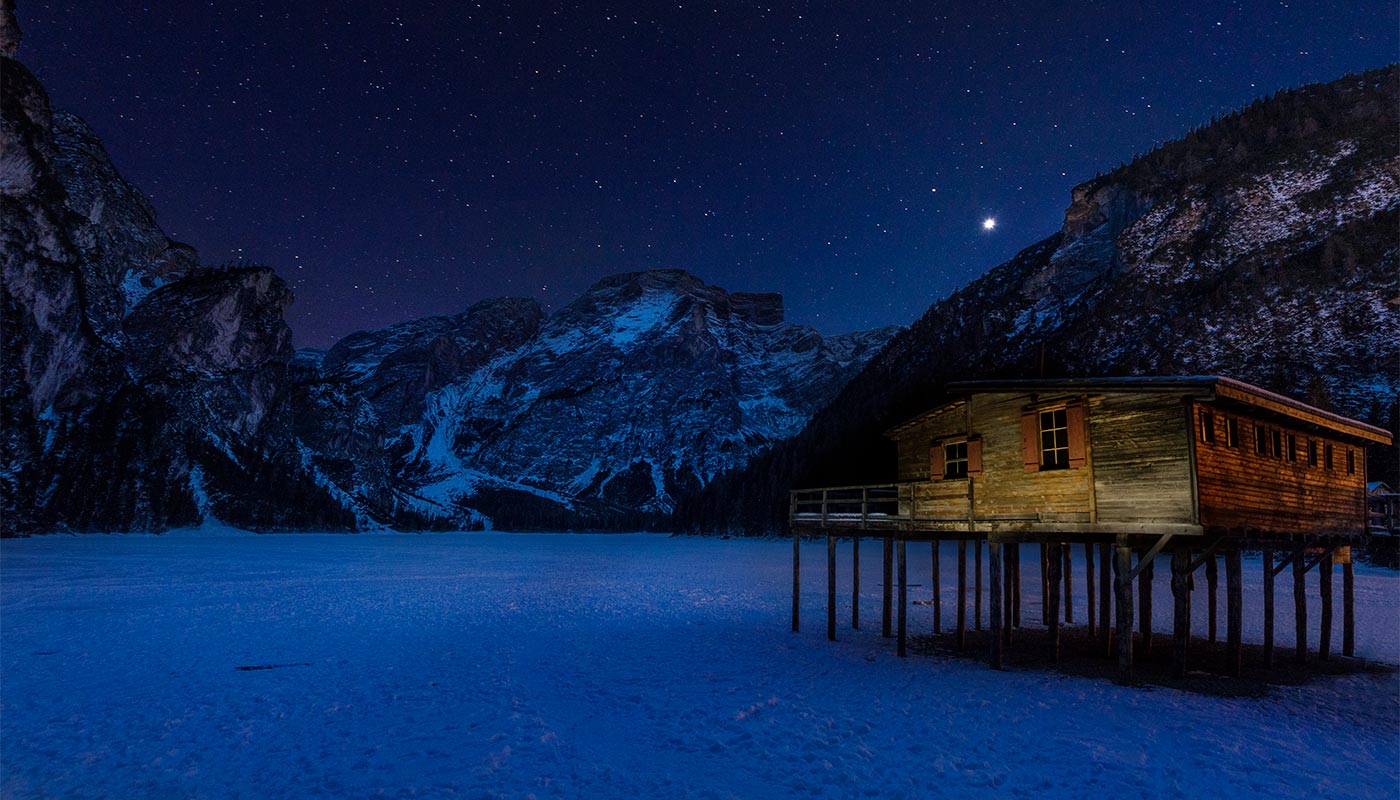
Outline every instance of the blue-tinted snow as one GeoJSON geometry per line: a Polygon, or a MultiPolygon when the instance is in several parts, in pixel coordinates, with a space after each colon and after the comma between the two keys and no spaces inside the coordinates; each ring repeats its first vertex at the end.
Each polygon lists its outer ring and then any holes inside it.
{"type": "MultiPolygon", "coordinates": [[[[626,536],[509,535],[53,536],[0,543],[1,793],[4,797],[257,798],[300,797],[698,797],[1395,797],[1400,761],[1397,676],[1353,676],[1277,690],[1267,699],[1228,699],[1029,671],[992,672],[978,663],[920,657],[901,660],[878,634],[879,545],[872,542],[864,557],[866,630],[851,632],[843,593],[839,642],[824,640],[823,545],[805,547],[804,632],[788,632],[790,545],[785,542],[626,536]]],[[[1395,662],[1400,656],[1395,573],[1358,569],[1358,654],[1395,662]]],[[[1246,561],[1246,636],[1258,640],[1258,561],[1246,561]]],[[[1277,630],[1286,654],[1292,629],[1285,578],[1277,630]]],[[[928,548],[911,547],[911,577],[928,572],[928,548]]],[[[1158,625],[1169,611],[1167,582],[1158,570],[1158,625]]],[[[926,630],[930,608],[912,606],[911,627],[926,630]]],[[[849,543],[839,553],[844,586],[849,543]]]]}

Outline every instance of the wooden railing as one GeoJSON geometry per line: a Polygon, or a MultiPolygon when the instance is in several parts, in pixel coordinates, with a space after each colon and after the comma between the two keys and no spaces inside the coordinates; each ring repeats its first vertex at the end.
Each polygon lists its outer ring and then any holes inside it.
{"type": "Polygon", "coordinates": [[[810,521],[875,522],[900,519],[901,492],[907,488],[897,484],[880,484],[876,485],[831,487],[805,490],[793,490],[790,494],[790,516],[792,520],[810,521]]]}

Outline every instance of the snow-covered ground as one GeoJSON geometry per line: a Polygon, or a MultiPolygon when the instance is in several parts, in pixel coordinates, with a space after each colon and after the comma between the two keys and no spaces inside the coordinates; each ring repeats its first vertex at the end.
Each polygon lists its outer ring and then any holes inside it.
{"type": "MultiPolygon", "coordinates": [[[[995,672],[972,660],[896,656],[879,633],[879,543],[863,549],[866,625],[859,633],[848,629],[849,542],[842,545],[841,641],[824,640],[824,544],[805,550],[804,632],[789,633],[790,543],[639,536],[486,535],[153,537],[126,536],[49,537],[0,543],[0,795],[7,797],[199,798],[352,797],[1162,797],[1395,797],[1400,789],[1400,680],[1394,673],[1327,677],[1260,698],[1225,698],[1162,688],[1130,688],[1038,670],[995,672]]],[[[1392,572],[1358,567],[1358,656],[1400,662],[1400,579],[1392,572]]],[[[1246,636],[1258,640],[1258,562],[1246,562],[1246,636]]],[[[927,572],[928,548],[911,546],[911,581],[927,572]]],[[[1167,582],[1158,570],[1158,628],[1167,625],[1167,582]]],[[[1288,603],[1280,600],[1280,646],[1292,641],[1288,603]]],[[[910,627],[926,630],[931,608],[913,606],[910,627]]],[[[1038,586],[1035,560],[1025,557],[1026,587],[1038,586]]]]}

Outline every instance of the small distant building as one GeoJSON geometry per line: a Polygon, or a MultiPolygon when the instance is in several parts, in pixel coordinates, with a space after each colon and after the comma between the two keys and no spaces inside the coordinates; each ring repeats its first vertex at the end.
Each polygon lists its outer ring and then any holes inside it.
{"type": "Polygon", "coordinates": [[[1400,493],[1384,482],[1376,481],[1367,484],[1367,500],[1370,530],[1374,534],[1393,536],[1400,536],[1400,493]]]}
{"type": "MultiPolygon", "coordinates": [[[[801,490],[792,493],[790,523],[794,534],[877,536],[891,542],[955,540],[976,545],[979,565],[982,540],[989,544],[992,617],[994,663],[1000,663],[999,643],[1019,617],[1019,572],[1003,564],[1003,544],[1019,560],[1019,543],[1040,543],[1044,573],[1055,572],[1065,546],[1084,543],[1090,564],[1097,544],[1103,566],[1099,628],[1109,639],[1107,575],[1111,547],[1120,601],[1120,655],[1125,675],[1131,662],[1131,578],[1148,575],[1158,553],[1170,553],[1181,591],[1189,592],[1191,571],[1206,563],[1213,600],[1216,559],[1223,555],[1229,575],[1237,573],[1241,547],[1262,548],[1269,564],[1266,591],[1272,593],[1273,576],[1286,565],[1307,570],[1321,562],[1329,579],[1334,558],[1350,573],[1349,545],[1368,535],[1366,446],[1391,443],[1389,432],[1223,376],[1159,377],[969,382],[950,384],[948,401],[893,428],[885,434],[897,444],[897,483],[801,490]],[[1274,549],[1288,554],[1277,569],[1270,564],[1274,549]],[[1002,600],[1017,605],[1008,622],[1002,600]],[[1010,586],[999,586],[1002,569],[1010,586]]],[[[1238,654],[1238,628],[1230,628],[1232,652],[1238,654]]],[[[1351,654],[1350,613],[1343,650],[1351,654]]],[[[1272,621],[1266,627],[1266,646],[1272,655],[1272,621]]],[[[1058,647],[1058,620],[1047,620],[1058,647]]],[[[885,625],[888,633],[889,593],[887,579],[885,625]]],[[[1330,635],[1330,597],[1325,612],[1330,635]]]]}

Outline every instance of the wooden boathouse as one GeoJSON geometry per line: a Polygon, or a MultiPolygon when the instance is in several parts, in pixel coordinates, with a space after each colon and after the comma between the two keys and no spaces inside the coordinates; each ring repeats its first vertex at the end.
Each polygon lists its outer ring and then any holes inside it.
{"type": "MultiPolygon", "coordinates": [[[[889,637],[895,614],[898,655],[906,655],[908,588],[905,550],[908,542],[932,541],[935,633],[941,628],[938,542],[957,541],[956,641],[962,647],[967,631],[967,548],[973,544],[975,623],[981,628],[982,544],[987,543],[992,666],[997,668],[1020,620],[1021,544],[1040,545],[1044,619],[1055,659],[1060,658],[1060,597],[1071,598],[1070,547],[1083,546],[1089,633],[1103,643],[1105,655],[1117,654],[1120,681],[1132,679],[1134,612],[1139,620],[1141,647],[1152,647],[1151,579],[1158,557],[1169,559],[1174,607],[1173,670],[1185,675],[1193,573],[1204,567],[1208,590],[1210,639],[1215,641],[1218,562],[1224,559],[1227,672],[1238,675],[1241,667],[1242,549],[1263,553],[1264,661],[1273,664],[1275,578],[1291,567],[1298,661],[1308,658],[1305,574],[1316,567],[1322,596],[1318,658],[1328,659],[1332,648],[1333,564],[1341,564],[1343,573],[1342,654],[1353,655],[1354,607],[1350,547],[1367,537],[1366,445],[1391,443],[1391,433],[1225,377],[1193,376],[963,382],[948,385],[948,401],[886,432],[897,445],[897,483],[804,489],[791,492],[789,518],[794,539],[792,630],[799,630],[800,540],[804,534],[827,537],[827,637],[836,638],[836,537],[854,536],[853,599],[859,596],[859,539],[878,536],[884,543],[882,633],[889,637]],[[1100,580],[1093,574],[1097,550],[1100,580]]],[[[852,626],[859,627],[859,608],[854,604],[852,626]]]]}

